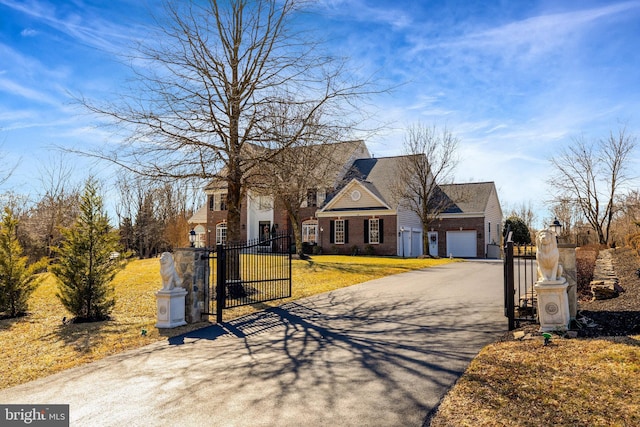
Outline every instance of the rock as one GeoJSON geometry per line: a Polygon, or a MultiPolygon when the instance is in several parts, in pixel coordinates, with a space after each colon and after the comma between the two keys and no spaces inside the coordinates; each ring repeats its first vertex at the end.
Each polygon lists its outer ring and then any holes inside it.
{"type": "Polygon", "coordinates": [[[525,337],[525,332],[523,331],[517,331],[513,333],[513,338],[516,340],[520,340],[525,337]]]}
{"type": "Polygon", "coordinates": [[[609,280],[595,280],[590,283],[591,291],[593,296],[593,300],[600,300],[609,299],[617,297],[619,293],[617,289],[617,279],[613,279],[609,280]]]}

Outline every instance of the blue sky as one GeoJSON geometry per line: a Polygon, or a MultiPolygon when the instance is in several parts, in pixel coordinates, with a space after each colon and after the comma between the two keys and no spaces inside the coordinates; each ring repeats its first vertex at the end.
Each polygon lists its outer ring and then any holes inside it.
{"type": "MultiPolygon", "coordinates": [[[[550,156],[582,134],[587,140],[605,137],[624,122],[631,133],[640,133],[640,1],[526,1],[320,0],[306,21],[326,39],[333,53],[351,58],[352,69],[365,75],[376,73],[382,83],[399,86],[392,92],[374,97],[369,105],[379,121],[389,124],[384,130],[366,140],[371,150],[377,157],[401,154],[403,129],[415,122],[449,128],[460,140],[460,163],[455,175],[458,182],[477,180],[495,181],[504,210],[521,203],[532,203],[541,213],[552,192],[545,182],[550,156]]],[[[1,190],[37,193],[37,169],[52,156],[51,146],[98,146],[115,142],[112,135],[94,126],[94,120],[71,102],[70,94],[81,94],[94,99],[116,92],[123,86],[127,69],[120,64],[118,56],[132,40],[144,38],[149,20],[148,8],[157,7],[158,1],[0,0],[0,139],[3,165],[20,164],[11,179],[1,190]]],[[[78,159],[79,175],[87,174],[89,166],[86,160],[78,159]]],[[[632,164],[638,169],[637,153],[632,164]]]]}

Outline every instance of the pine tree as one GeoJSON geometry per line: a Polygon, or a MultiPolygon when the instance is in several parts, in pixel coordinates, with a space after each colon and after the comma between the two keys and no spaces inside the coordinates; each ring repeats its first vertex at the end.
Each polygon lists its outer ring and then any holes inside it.
{"type": "Polygon", "coordinates": [[[111,255],[119,250],[119,235],[110,228],[108,217],[104,211],[102,199],[98,193],[96,179],[88,178],[80,202],[80,214],[74,225],[70,228],[63,230],[63,241],[61,247],[57,250],[58,260],[51,268],[59,283],[57,296],[67,310],[76,316],[75,321],[96,321],[108,319],[115,304],[114,291],[111,282],[123,263],[111,255]]]}
{"type": "Polygon", "coordinates": [[[9,208],[5,208],[0,227],[0,312],[4,312],[8,317],[15,317],[25,314],[28,308],[28,299],[44,278],[36,273],[46,268],[48,260],[44,259],[38,262],[28,265],[28,257],[23,255],[23,249],[18,241],[17,232],[18,220],[14,218],[13,213],[9,208]]]}

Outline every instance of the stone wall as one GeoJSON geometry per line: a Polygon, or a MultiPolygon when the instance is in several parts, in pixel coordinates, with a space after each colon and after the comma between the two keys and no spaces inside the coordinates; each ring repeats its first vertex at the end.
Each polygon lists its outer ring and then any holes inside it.
{"type": "Polygon", "coordinates": [[[176,270],[181,280],[181,285],[187,292],[185,299],[185,319],[187,323],[196,323],[207,319],[203,318],[202,312],[206,312],[208,308],[209,290],[209,270],[208,253],[205,249],[199,248],[180,248],[174,250],[173,254],[176,270]]]}
{"type": "Polygon", "coordinates": [[[572,244],[563,244],[558,244],[559,256],[559,262],[563,267],[563,277],[566,278],[568,286],[567,288],[569,304],[570,318],[575,320],[577,313],[577,278],[576,255],[576,246],[572,244]]]}
{"type": "Polygon", "coordinates": [[[619,284],[619,280],[615,272],[613,265],[612,253],[613,249],[600,250],[594,270],[593,279],[590,283],[591,291],[593,296],[593,300],[608,299],[617,297],[622,289],[619,284]]]}

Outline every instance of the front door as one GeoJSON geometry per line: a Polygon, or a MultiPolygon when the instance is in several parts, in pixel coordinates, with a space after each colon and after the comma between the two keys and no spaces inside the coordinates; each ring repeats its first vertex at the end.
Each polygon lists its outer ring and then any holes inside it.
{"type": "Polygon", "coordinates": [[[428,232],[429,246],[429,255],[433,257],[437,257],[438,255],[438,232],[428,232]]]}
{"type": "Polygon", "coordinates": [[[259,239],[262,245],[263,244],[268,245],[268,242],[271,236],[271,222],[269,221],[259,221],[259,227],[258,225],[259,235],[259,239]]]}

